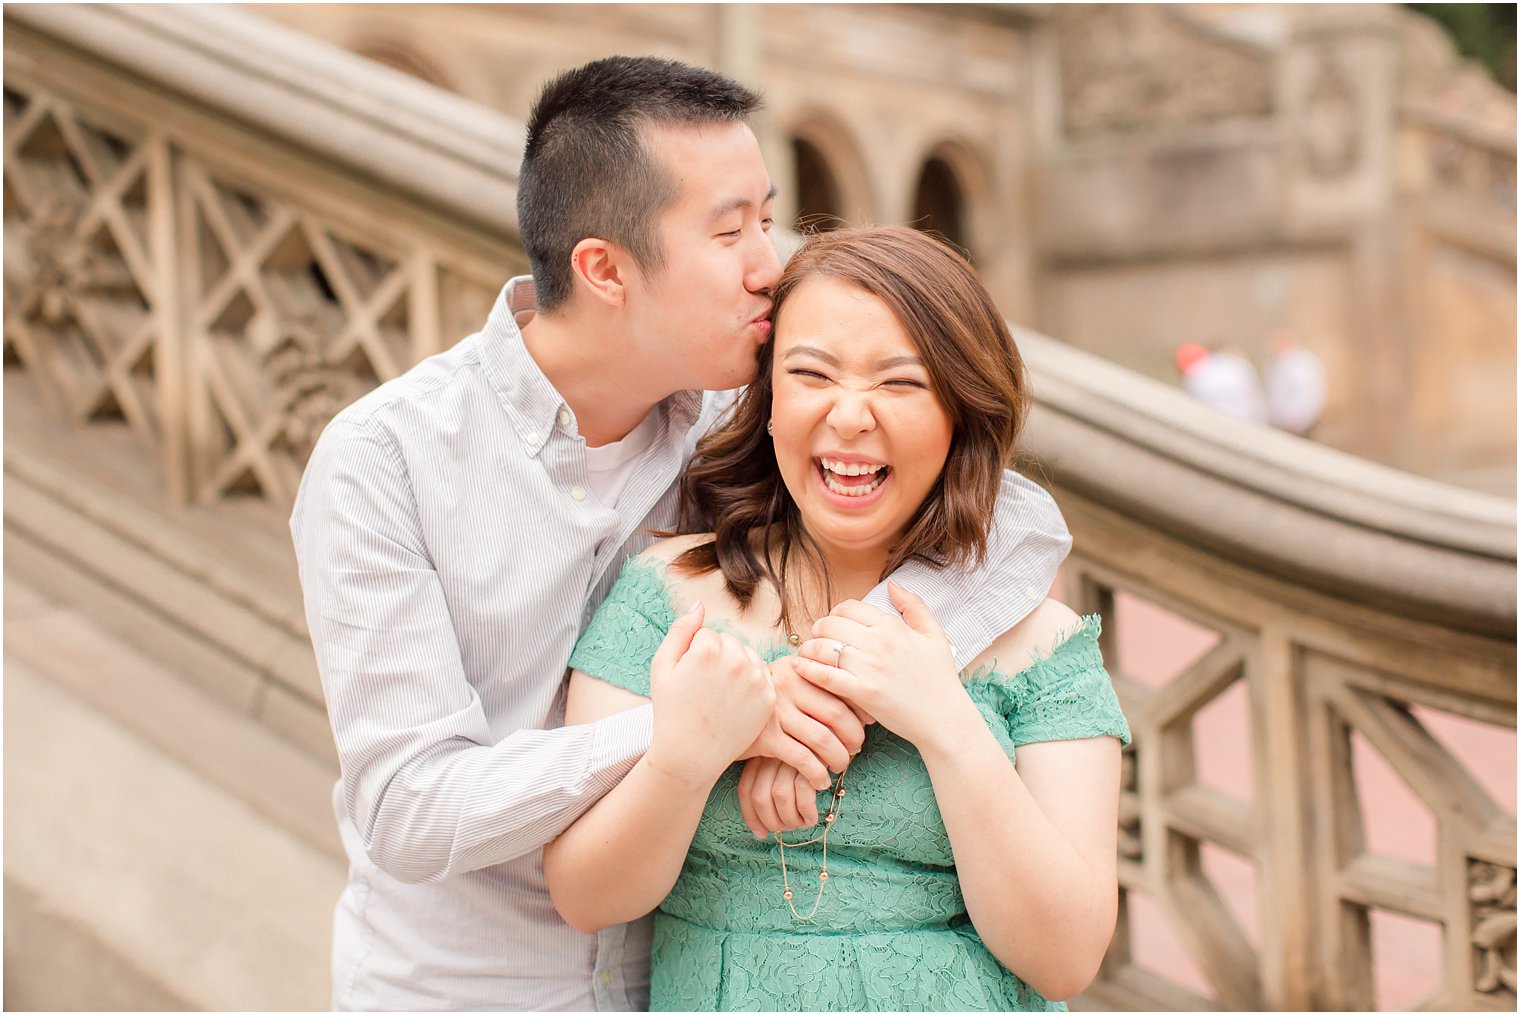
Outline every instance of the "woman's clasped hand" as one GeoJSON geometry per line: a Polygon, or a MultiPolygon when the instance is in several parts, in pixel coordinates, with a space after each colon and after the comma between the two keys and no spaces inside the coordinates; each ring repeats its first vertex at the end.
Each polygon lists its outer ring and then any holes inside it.
{"type": "Polygon", "coordinates": [[[900,619],[876,607],[852,600],[843,602],[813,624],[813,637],[800,645],[797,671],[812,683],[867,711],[884,727],[921,748],[925,741],[951,735],[967,721],[982,723],[959,678],[953,652],[937,621],[919,598],[895,581],[887,582],[892,605],[902,613],[900,619]]]}
{"type": "Polygon", "coordinates": [[[756,651],[736,637],[701,626],[705,613],[699,602],[678,618],[653,658],[650,669],[651,698],[654,702],[654,736],[646,758],[650,765],[659,769],[669,778],[686,782],[705,791],[735,758],[740,757],[773,718],[776,695],[769,670],[756,651]],[[723,714],[714,714],[710,704],[715,698],[731,704],[723,714]]]}

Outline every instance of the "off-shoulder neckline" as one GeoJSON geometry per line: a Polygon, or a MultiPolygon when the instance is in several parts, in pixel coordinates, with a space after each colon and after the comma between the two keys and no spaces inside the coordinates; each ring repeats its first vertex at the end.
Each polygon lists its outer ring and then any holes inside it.
{"type": "MultiPolygon", "coordinates": [[[[962,683],[967,686],[980,682],[993,683],[999,680],[1008,681],[1036,672],[1058,658],[1085,645],[1096,645],[1101,633],[1102,616],[1095,613],[1079,617],[1078,621],[1063,631],[1049,648],[1031,650],[1025,665],[1012,673],[1001,667],[997,657],[967,673],[965,669],[960,672],[962,683]]],[[[777,643],[768,640],[757,645],[729,621],[720,620],[708,624],[712,629],[731,634],[756,650],[767,663],[783,657],[796,654],[796,649],[787,643],[779,631],[775,635],[777,643]]],[[[641,557],[632,558],[625,564],[624,573],[636,569],[658,582],[670,609],[675,610],[667,575],[669,568],[668,562],[656,557],[641,557]]]]}

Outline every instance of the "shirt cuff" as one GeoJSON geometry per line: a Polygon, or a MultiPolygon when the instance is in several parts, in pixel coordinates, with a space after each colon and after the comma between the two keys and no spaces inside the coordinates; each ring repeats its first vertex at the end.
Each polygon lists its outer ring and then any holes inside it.
{"type": "Polygon", "coordinates": [[[602,792],[609,790],[624,778],[641,757],[645,754],[651,743],[653,712],[652,704],[644,704],[600,720],[594,724],[595,734],[592,746],[590,767],[595,774],[595,781],[602,792]]]}

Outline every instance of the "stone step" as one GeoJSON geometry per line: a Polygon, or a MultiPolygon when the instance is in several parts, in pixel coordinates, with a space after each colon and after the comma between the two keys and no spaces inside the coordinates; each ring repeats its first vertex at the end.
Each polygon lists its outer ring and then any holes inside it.
{"type": "Polygon", "coordinates": [[[323,765],[255,721],[182,680],[38,589],[7,573],[4,706],[6,1007],[45,1010],[315,1010],[329,1007],[330,917],[345,879],[327,798],[332,778],[323,765]]]}
{"type": "Polygon", "coordinates": [[[54,599],[13,571],[8,543],[5,579],[5,655],[78,698],[164,755],[183,764],[288,833],[337,860],[344,858],[332,815],[331,794],[336,772],[252,717],[235,709],[126,643],[86,613],[76,601],[54,599]]]}
{"type": "Polygon", "coordinates": [[[170,670],[206,689],[326,762],[335,776],[337,766],[313,653],[307,635],[285,511],[256,498],[233,498],[208,507],[167,503],[159,475],[162,464],[121,425],[70,426],[51,415],[16,370],[5,370],[5,557],[8,568],[170,670]]]}

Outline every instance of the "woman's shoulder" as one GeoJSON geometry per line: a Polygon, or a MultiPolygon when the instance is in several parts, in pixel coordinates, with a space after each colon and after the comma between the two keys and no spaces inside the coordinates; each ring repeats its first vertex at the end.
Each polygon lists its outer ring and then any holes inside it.
{"type": "MultiPolygon", "coordinates": [[[[644,678],[647,682],[647,663],[662,637],[693,599],[693,592],[680,569],[671,565],[684,551],[701,544],[701,535],[685,535],[658,540],[641,552],[627,559],[580,639],[571,658],[571,666],[607,680],[609,673],[620,674],[631,659],[634,676],[642,665],[644,678]]],[[[647,695],[647,687],[625,674],[620,685],[647,695]]]]}
{"type": "Polygon", "coordinates": [[[973,664],[971,670],[975,672],[991,667],[1008,676],[1021,672],[1039,660],[1048,659],[1080,637],[1090,629],[1096,634],[1096,618],[1082,618],[1062,602],[1047,597],[1023,619],[996,639],[973,664]]]}
{"type": "Polygon", "coordinates": [[[633,560],[647,564],[667,567],[685,552],[712,541],[714,537],[712,533],[696,533],[679,535],[660,539],[638,554],[633,560]]]}
{"type": "Polygon", "coordinates": [[[1113,736],[1126,746],[1132,737],[1112,680],[1106,670],[1100,649],[1101,617],[1095,613],[1082,618],[1060,602],[1047,599],[1022,621],[999,638],[978,661],[977,668],[967,680],[973,695],[1005,717],[1010,742],[1017,746],[1038,742],[1113,736]]]}
{"type": "Polygon", "coordinates": [[[682,534],[660,539],[628,561],[624,567],[622,582],[662,588],[674,608],[682,609],[694,599],[705,599],[715,591],[722,589],[722,572],[716,568],[704,574],[678,565],[677,561],[687,552],[712,541],[712,533],[682,534]]]}

